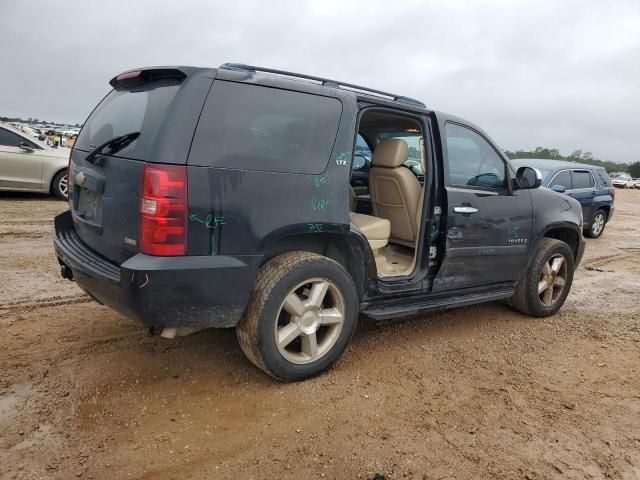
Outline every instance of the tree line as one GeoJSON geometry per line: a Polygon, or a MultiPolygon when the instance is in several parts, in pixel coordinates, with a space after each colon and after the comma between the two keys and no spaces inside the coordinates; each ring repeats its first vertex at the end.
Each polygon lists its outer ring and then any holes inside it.
{"type": "Polygon", "coordinates": [[[507,156],[512,159],[523,158],[551,159],[556,160],[561,160],[577,162],[598,166],[605,168],[608,173],[617,172],[624,172],[628,173],[634,178],[640,178],[640,160],[629,164],[602,160],[595,158],[591,152],[584,152],[581,150],[576,150],[567,156],[561,155],[558,149],[552,148],[537,147],[534,151],[517,150],[514,152],[507,150],[504,151],[507,156]]]}

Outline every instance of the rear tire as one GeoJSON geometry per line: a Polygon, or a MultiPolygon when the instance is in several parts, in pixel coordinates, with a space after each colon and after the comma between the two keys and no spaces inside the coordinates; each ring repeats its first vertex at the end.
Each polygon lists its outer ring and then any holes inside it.
{"type": "Polygon", "coordinates": [[[591,224],[585,231],[585,236],[592,238],[599,238],[602,234],[605,228],[606,222],[607,217],[606,212],[600,209],[596,213],[591,224]]]}
{"type": "Polygon", "coordinates": [[[55,175],[52,181],[51,190],[54,195],[58,198],[62,200],[68,200],[68,176],[66,170],[62,170],[55,175]]]}
{"type": "Polygon", "coordinates": [[[345,349],[356,328],[359,304],[356,287],[349,273],[338,263],[328,258],[309,252],[297,251],[283,254],[268,261],[261,269],[245,312],[236,329],[238,341],[247,358],[264,372],[281,381],[295,381],[305,379],[322,372],[338,359],[345,349]]]}
{"type": "Polygon", "coordinates": [[[574,273],[574,259],[573,252],[567,244],[559,240],[548,238],[543,238],[539,245],[534,259],[530,267],[518,285],[514,294],[510,300],[513,307],[517,310],[528,315],[541,318],[555,314],[563,305],[570,290],[574,273]]]}

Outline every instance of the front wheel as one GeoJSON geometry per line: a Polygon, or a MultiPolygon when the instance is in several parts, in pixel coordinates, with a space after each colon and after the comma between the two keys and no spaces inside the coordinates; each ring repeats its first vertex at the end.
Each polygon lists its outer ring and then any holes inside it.
{"type": "Polygon", "coordinates": [[[585,231],[585,236],[592,238],[597,238],[601,236],[604,230],[606,223],[606,213],[602,210],[598,210],[594,216],[593,220],[591,224],[585,231]]]}
{"type": "Polygon", "coordinates": [[[529,269],[518,285],[514,294],[511,298],[511,303],[516,310],[534,317],[545,317],[555,314],[564,303],[571,287],[574,273],[574,258],[573,253],[567,244],[559,240],[548,238],[543,238],[539,245],[534,259],[529,269]]]}
{"type": "Polygon", "coordinates": [[[338,359],[345,349],[356,327],[358,311],[358,298],[356,288],[350,275],[340,264],[328,258],[308,252],[298,251],[277,256],[265,264],[260,271],[244,315],[237,327],[237,336],[242,350],[251,362],[266,373],[281,381],[293,381],[305,379],[321,372],[338,359]]]}

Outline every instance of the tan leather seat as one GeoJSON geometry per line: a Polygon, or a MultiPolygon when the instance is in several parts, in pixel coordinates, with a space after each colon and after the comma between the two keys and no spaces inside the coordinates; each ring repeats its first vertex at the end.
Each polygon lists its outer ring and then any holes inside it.
{"type": "Polygon", "coordinates": [[[349,210],[350,212],[354,212],[357,206],[357,199],[356,194],[352,186],[349,186],[349,210]]]}
{"type": "Polygon", "coordinates": [[[390,233],[391,225],[388,220],[367,215],[350,212],[350,219],[367,239],[373,251],[384,247],[387,245],[390,233]]]}
{"type": "Polygon", "coordinates": [[[422,195],[422,187],[414,174],[407,168],[402,165],[408,160],[408,145],[403,139],[386,139],[379,143],[375,149],[372,160],[372,167],[369,173],[369,184],[374,216],[390,220],[391,226],[390,241],[404,245],[413,246],[417,237],[421,214],[420,210],[422,195]]]}

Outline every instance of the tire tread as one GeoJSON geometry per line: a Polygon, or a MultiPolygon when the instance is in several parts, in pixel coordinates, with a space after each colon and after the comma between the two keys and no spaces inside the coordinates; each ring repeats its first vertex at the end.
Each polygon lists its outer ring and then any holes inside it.
{"type": "Polygon", "coordinates": [[[594,215],[594,219],[601,212],[604,216],[605,225],[603,225],[603,227],[599,235],[595,235],[592,230],[593,226],[593,222],[589,227],[590,228],[585,229],[584,235],[589,238],[599,238],[602,234],[604,231],[608,217],[606,211],[602,209],[598,209],[594,215]]]}
{"type": "Polygon", "coordinates": [[[244,314],[236,328],[237,337],[241,348],[246,357],[258,368],[269,375],[279,380],[284,380],[269,369],[261,354],[260,347],[261,338],[259,332],[259,324],[263,309],[271,293],[276,286],[294,267],[304,263],[322,259],[340,265],[333,260],[311,252],[303,251],[293,251],[276,256],[263,265],[258,274],[254,288],[251,294],[244,314]]]}
{"type": "MultiPolygon", "coordinates": [[[[548,316],[554,313],[545,313],[536,308],[534,302],[538,301],[538,296],[537,292],[538,284],[538,277],[533,273],[537,273],[540,259],[546,258],[550,250],[555,249],[559,244],[569,248],[568,245],[560,240],[544,237],[540,242],[537,248],[534,260],[529,268],[517,286],[514,294],[510,299],[511,305],[518,311],[527,315],[537,317],[543,317],[548,316]]],[[[570,289],[572,278],[566,288],[570,289]]],[[[573,269],[573,262],[570,267],[573,269]]],[[[572,271],[571,277],[574,275],[572,271]]]]}

